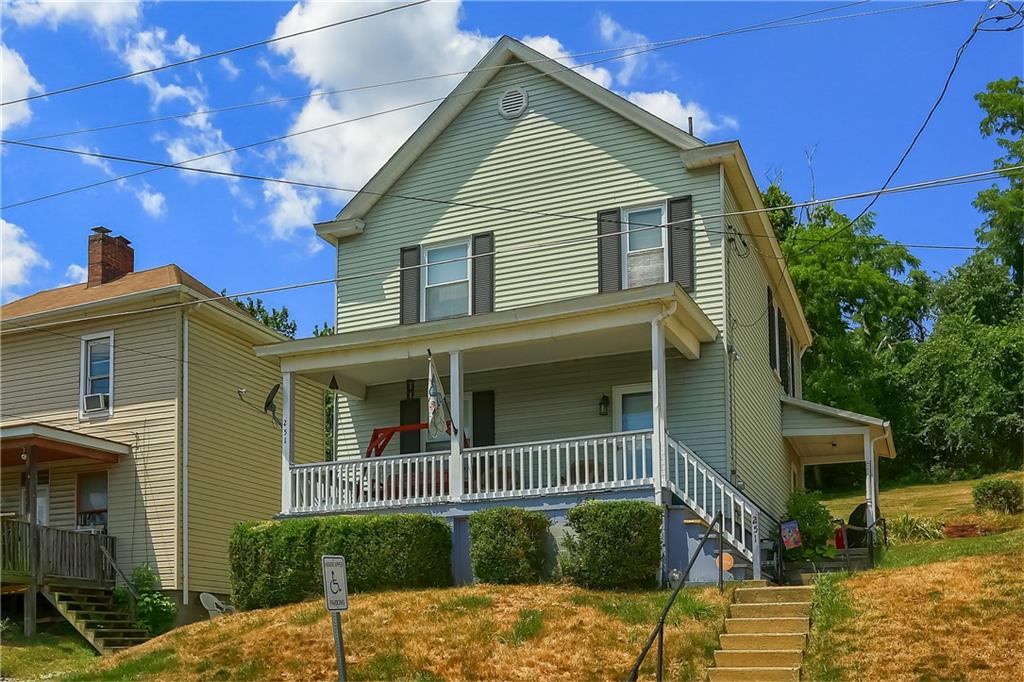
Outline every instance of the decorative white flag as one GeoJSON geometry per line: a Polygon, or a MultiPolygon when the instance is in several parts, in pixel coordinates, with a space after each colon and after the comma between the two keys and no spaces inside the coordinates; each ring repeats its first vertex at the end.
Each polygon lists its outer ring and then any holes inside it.
{"type": "Polygon", "coordinates": [[[427,407],[428,413],[428,434],[434,438],[439,438],[447,433],[446,403],[442,384],[438,375],[432,356],[428,356],[428,387],[427,391],[428,403],[427,407]]]}

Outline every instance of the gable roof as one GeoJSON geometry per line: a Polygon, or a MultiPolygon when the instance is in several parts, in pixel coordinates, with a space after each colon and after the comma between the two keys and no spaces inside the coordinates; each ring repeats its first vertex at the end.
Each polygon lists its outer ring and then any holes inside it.
{"type": "Polygon", "coordinates": [[[314,224],[317,234],[333,245],[341,238],[362,232],[362,220],[368,212],[463,110],[472,103],[479,90],[485,87],[507,65],[514,62],[525,63],[567,87],[609,109],[658,137],[681,149],[690,149],[703,145],[702,141],[554,60],[508,36],[503,36],[394,154],[332,220],[314,224]]]}

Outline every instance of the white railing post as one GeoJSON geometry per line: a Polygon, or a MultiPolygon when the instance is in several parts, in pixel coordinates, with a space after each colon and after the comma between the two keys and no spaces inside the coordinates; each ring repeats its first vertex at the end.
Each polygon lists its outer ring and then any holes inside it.
{"type": "Polygon", "coordinates": [[[294,419],[294,377],[292,372],[283,372],[281,388],[283,406],[281,420],[282,433],[281,482],[281,514],[292,512],[293,500],[293,491],[291,469],[294,459],[294,451],[295,445],[292,427],[294,419]]]}
{"type": "Polygon", "coordinates": [[[449,496],[452,501],[458,501],[462,499],[463,487],[463,460],[462,455],[463,433],[462,426],[463,378],[462,355],[461,351],[451,351],[450,356],[450,389],[449,394],[452,423],[450,438],[449,476],[449,496]]]}
{"type": "Polygon", "coordinates": [[[865,465],[865,476],[866,498],[867,505],[866,512],[866,526],[870,527],[876,522],[876,516],[875,512],[877,503],[875,478],[876,474],[875,465],[875,459],[873,455],[873,449],[870,432],[866,427],[863,434],[863,442],[865,465]]]}
{"type": "Polygon", "coordinates": [[[666,438],[666,388],[665,343],[664,330],[659,318],[651,321],[652,384],[652,409],[653,425],[652,448],[652,476],[654,483],[656,497],[660,500],[666,485],[664,474],[666,438]]]}

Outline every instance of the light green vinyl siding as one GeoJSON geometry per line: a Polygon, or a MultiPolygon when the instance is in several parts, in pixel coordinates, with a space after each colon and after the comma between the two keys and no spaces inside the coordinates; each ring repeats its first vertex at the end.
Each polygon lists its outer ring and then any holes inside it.
{"type": "MultiPolygon", "coordinates": [[[[467,374],[464,380],[465,391],[493,390],[495,394],[495,437],[498,444],[506,444],[613,432],[613,410],[606,416],[599,415],[599,402],[603,394],[612,397],[612,386],[651,382],[651,365],[649,352],[599,357],[467,374]]],[[[713,359],[689,361],[670,350],[667,359],[668,427],[671,434],[718,468],[724,466],[725,425],[721,394],[721,363],[713,359]]],[[[373,428],[399,424],[399,403],[406,396],[404,383],[369,386],[366,401],[342,397],[339,403],[339,452],[342,457],[353,457],[364,453],[373,428]]],[[[416,395],[425,403],[425,381],[416,381],[416,395]]],[[[398,454],[398,440],[396,435],[385,454],[398,454]]],[[[716,345],[707,343],[704,348],[713,353],[716,345]]]]}
{"type": "Polygon", "coordinates": [[[857,428],[859,424],[833,416],[818,413],[788,405],[783,405],[783,422],[786,429],[844,429],[857,428]]]}
{"type": "MultiPolygon", "coordinates": [[[[738,358],[732,362],[732,393],[733,467],[744,484],[746,493],[767,511],[777,516],[784,511],[785,503],[792,486],[790,464],[782,439],[780,397],[782,393],[781,384],[769,362],[769,343],[768,318],[766,314],[768,282],[756,250],[763,247],[748,235],[747,246],[737,245],[738,252],[729,252],[729,305],[731,342],[738,351],[738,358]]],[[[736,217],[731,224],[738,231],[744,233],[748,231],[742,218],[736,217]]],[[[738,210],[728,191],[725,197],[726,213],[738,210]]]]}
{"type": "MultiPolygon", "coordinates": [[[[0,384],[0,400],[3,406],[3,423],[36,422],[130,445],[133,452],[108,468],[108,533],[117,537],[118,564],[128,572],[138,563],[148,563],[157,571],[164,589],[177,589],[177,562],[178,472],[177,465],[180,316],[176,310],[57,327],[56,332],[36,331],[3,336],[3,380],[0,384]],[[109,417],[81,421],[79,414],[81,335],[105,332],[114,331],[114,413],[109,417]]],[[[75,527],[75,472],[105,468],[82,459],[63,464],[41,465],[52,469],[50,524],[64,528],[75,527]]],[[[5,511],[18,509],[21,467],[4,468],[3,501],[5,511]]]]}
{"type": "MultiPolygon", "coordinates": [[[[281,431],[262,410],[263,401],[272,386],[282,380],[277,362],[255,357],[251,344],[235,334],[215,327],[209,320],[189,318],[189,426],[189,504],[189,591],[229,592],[228,546],[231,530],[239,521],[268,519],[280,512],[281,486],[281,431]],[[245,388],[246,403],[239,399],[238,389],[245,388]]],[[[295,418],[296,462],[323,461],[322,390],[301,377],[297,382],[295,418]]]]}
{"type": "MultiPolygon", "coordinates": [[[[595,236],[598,210],[660,202],[676,196],[693,195],[695,217],[720,212],[718,168],[686,171],[678,149],[554,80],[534,77],[524,83],[529,95],[529,111],[520,119],[507,121],[496,112],[496,101],[503,89],[537,73],[530,65],[503,69],[488,91],[480,93],[389,190],[389,194],[409,195],[583,217],[579,219],[520,214],[383,197],[367,214],[364,234],[340,242],[337,252],[338,275],[352,279],[339,283],[337,317],[339,333],[398,324],[398,262],[401,247],[460,239],[479,232],[495,231],[495,310],[503,310],[597,292],[597,247],[594,239],[543,250],[521,250],[539,242],[595,236]],[[389,275],[359,275],[392,269],[389,275]]],[[[696,301],[716,324],[721,324],[721,219],[696,220],[696,301]]]]}

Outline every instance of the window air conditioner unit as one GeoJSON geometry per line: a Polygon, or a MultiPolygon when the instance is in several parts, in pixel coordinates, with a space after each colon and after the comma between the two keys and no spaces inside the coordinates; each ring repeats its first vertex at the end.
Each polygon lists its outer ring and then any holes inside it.
{"type": "Polygon", "coordinates": [[[105,393],[97,393],[95,394],[88,394],[84,396],[84,413],[100,412],[109,410],[109,394],[105,393]]]}

